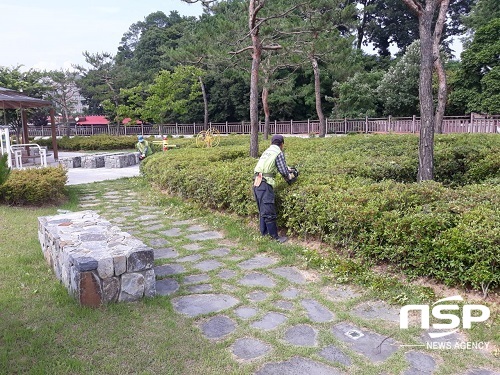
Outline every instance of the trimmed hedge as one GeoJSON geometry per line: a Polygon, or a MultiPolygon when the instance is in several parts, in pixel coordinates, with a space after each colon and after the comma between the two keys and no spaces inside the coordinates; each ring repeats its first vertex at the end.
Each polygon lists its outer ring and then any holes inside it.
{"type": "MultiPolygon", "coordinates": [[[[298,138],[286,138],[285,151],[288,164],[297,166],[301,173],[297,183],[289,187],[280,179],[276,191],[280,225],[299,236],[316,238],[332,245],[340,252],[371,262],[385,262],[411,276],[430,276],[449,285],[461,285],[484,290],[500,286],[500,185],[496,183],[500,178],[500,135],[455,135],[436,136],[436,182],[415,183],[418,161],[418,138],[414,136],[386,135],[356,135],[348,137],[302,139],[298,138]]],[[[249,136],[231,136],[222,139],[219,147],[211,149],[198,149],[190,147],[153,155],[141,163],[141,171],[152,183],[169,192],[197,202],[209,208],[230,210],[240,215],[255,215],[257,210],[251,191],[251,179],[256,160],[248,156],[249,136]]],[[[260,141],[260,153],[267,147],[268,142],[260,141]]]]}
{"type": "MultiPolygon", "coordinates": [[[[70,151],[93,150],[116,150],[131,149],[135,148],[135,144],[137,143],[137,136],[113,136],[102,134],[86,137],[82,136],[68,137],[65,136],[57,140],[58,149],[70,151]]],[[[50,149],[52,148],[52,139],[40,139],[35,142],[41,145],[46,146],[50,149]]]]}
{"type": "Polygon", "coordinates": [[[65,196],[65,185],[67,181],[67,171],[62,167],[49,167],[45,168],[35,168],[19,170],[12,170],[8,178],[4,184],[0,185],[0,202],[5,204],[16,205],[35,205],[54,204],[60,202],[65,196]]]}

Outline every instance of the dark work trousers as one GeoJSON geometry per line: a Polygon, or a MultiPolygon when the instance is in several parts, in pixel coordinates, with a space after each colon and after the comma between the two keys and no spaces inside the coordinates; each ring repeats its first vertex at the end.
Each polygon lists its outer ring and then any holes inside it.
{"type": "Polygon", "coordinates": [[[253,187],[254,197],[257,203],[259,212],[259,224],[261,235],[269,235],[274,238],[278,238],[278,232],[276,220],[277,220],[277,215],[275,205],[275,194],[272,186],[266,183],[264,179],[263,179],[259,187],[253,187]]]}

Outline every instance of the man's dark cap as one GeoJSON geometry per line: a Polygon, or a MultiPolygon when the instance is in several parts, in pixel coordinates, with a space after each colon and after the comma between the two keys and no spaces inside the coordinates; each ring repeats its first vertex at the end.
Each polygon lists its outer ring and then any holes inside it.
{"type": "Polygon", "coordinates": [[[282,135],[276,134],[277,135],[273,135],[271,140],[271,144],[275,145],[279,145],[278,146],[284,143],[284,137],[282,135]]]}

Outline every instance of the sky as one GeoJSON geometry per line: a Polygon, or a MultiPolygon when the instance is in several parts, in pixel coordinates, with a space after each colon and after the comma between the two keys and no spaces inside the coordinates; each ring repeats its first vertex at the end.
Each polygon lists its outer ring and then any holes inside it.
{"type": "Polygon", "coordinates": [[[98,53],[107,52],[115,55],[122,37],[132,24],[143,21],[146,16],[157,11],[162,11],[167,15],[176,10],[182,16],[198,16],[202,14],[201,4],[188,4],[180,0],[0,0],[0,66],[12,68],[22,64],[22,70],[34,69],[47,70],[71,69],[72,64],[86,65],[82,52],[98,53]]]}

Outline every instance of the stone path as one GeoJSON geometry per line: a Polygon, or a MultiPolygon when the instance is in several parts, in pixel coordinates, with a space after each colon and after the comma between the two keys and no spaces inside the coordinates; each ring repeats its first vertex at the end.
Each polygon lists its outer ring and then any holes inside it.
{"type": "MultiPolygon", "coordinates": [[[[136,236],[155,250],[156,293],[170,299],[176,312],[190,317],[206,339],[216,342],[223,341],[235,360],[243,365],[257,361],[262,364],[255,374],[276,375],[299,374],[314,375],[364,373],[361,369],[368,368],[374,374],[388,374],[386,364],[393,364],[399,355],[404,364],[400,374],[439,374],[441,359],[439,351],[429,351],[417,346],[408,348],[390,336],[399,329],[399,310],[381,301],[368,300],[362,291],[349,286],[324,285],[318,274],[284,264],[276,254],[265,254],[242,248],[237,244],[226,239],[223,233],[194,219],[183,220],[165,215],[159,207],[143,207],[135,192],[109,191],[104,196],[105,208],[98,212],[122,229],[136,236]],[[286,359],[278,361],[270,360],[283,352],[287,352],[286,359]]],[[[487,375],[500,374],[494,370],[470,366],[462,370],[461,375],[487,375]]],[[[96,209],[93,193],[90,189],[82,198],[80,208],[85,209],[96,209]]],[[[427,339],[424,332],[418,342],[424,344],[427,339]]]]}

